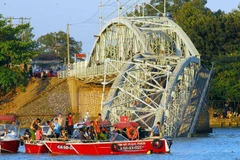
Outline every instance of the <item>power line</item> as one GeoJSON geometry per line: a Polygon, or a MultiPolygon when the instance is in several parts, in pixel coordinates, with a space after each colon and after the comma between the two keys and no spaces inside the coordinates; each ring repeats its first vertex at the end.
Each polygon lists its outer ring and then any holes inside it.
{"type": "Polygon", "coordinates": [[[96,13],[93,14],[95,15],[93,15],[89,18],[87,20],[80,22],[70,24],[73,25],[85,23],[92,19],[94,17],[98,14],[100,9],[98,9],[96,13]]]}
{"type": "MultiPolygon", "coordinates": [[[[86,20],[82,21],[83,22],[78,22],[70,24],[71,25],[75,25],[85,23],[92,19],[94,17],[99,13],[100,9],[98,9],[91,17],[86,20]]],[[[109,0],[104,4],[102,5],[105,6],[111,1],[109,0]]],[[[117,3],[115,2],[110,4],[110,5],[115,4],[113,3],[117,3]]]]}
{"type": "Polygon", "coordinates": [[[113,2],[113,3],[106,5],[103,6],[113,6],[111,5],[116,4],[116,2],[113,2]]]}

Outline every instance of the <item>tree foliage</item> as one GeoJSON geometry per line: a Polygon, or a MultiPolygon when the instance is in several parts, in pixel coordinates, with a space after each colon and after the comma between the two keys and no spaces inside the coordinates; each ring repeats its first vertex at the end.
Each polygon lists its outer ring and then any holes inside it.
{"type": "MultiPolygon", "coordinates": [[[[38,38],[37,43],[38,41],[39,50],[40,48],[41,53],[51,54],[55,54],[64,59],[65,58],[67,58],[67,35],[65,32],[61,31],[52,33],[49,33],[38,38]]],[[[73,37],[69,37],[70,51],[71,58],[72,57],[74,57],[76,53],[78,53],[82,51],[82,42],[80,41],[76,41],[73,37]]]]}
{"type": "Polygon", "coordinates": [[[219,56],[215,61],[215,65],[214,69],[215,75],[213,79],[212,84],[210,95],[213,99],[218,99],[222,100],[223,99],[240,100],[240,76],[239,72],[240,64],[240,57],[239,53],[233,53],[235,54],[225,55],[219,56]]]}
{"type": "Polygon", "coordinates": [[[210,65],[211,62],[215,62],[214,67],[214,75],[211,88],[210,93],[212,99],[225,99],[240,100],[239,79],[238,71],[240,66],[239,60],[240,56],[240,14],[240,6],[235,10],[227,14],[220,10],[214,13],[210,10],[204,6],[204,4],[200,0],[196,0],[187,3],[179,10],[178,10],[174,16],[177,23],[182,27],[193,42],[195,46],[198,50],[201,55],[202,60],[206,65],[210,65]]]}
{"type": "MultiPolygon", "coordinates": [[[[204,65],[211,66],[211,62],[215,62],[214,67],[214,75],[211,89],[210,94],[212,99],[229,99],[240,100],[240,94],[238,69],[240,68],[239,64],[240,48],[240,4],[236,10],[231,11],[233,12],[226,13],[220,10],[216,12],[212,12],[209,8],[206,7],[207,0],[166,0],[166,9],[167,15],[175,21],[187,34],[192,41],[195,46],[200,54],[204,65]]],[[[157,10],[163,13],[164,9],[164,0],[151,0],[150,3],[152,5],[146,5],[145,9],[145,15],[154,16],[162,16],[162,14],[159,14],[157,10]],[[156,9],[150,6],[153,5],[156,9]]],[[[131,13],[138,16],[142,10],[131,13]]]]}
{"type": "Polygon", "coordinates": [[[212,12],[204,6],[205,4],[206,3],[201,0],[196,0],[187,3],[173,15],[174,19],[182,28],[187,34],[193,42],[195,46],[201,55],[202,58],[204,62],[208,64],[211,63],[211,60],[218,51],[218,46],[217,44],[219,43],[217,34],[220,34],[216,30],[216,26],[215,22],[217,21],[216,18],[212,12]]]}
{"type": "Polygon", "coordinates": [[[28,24],[19,25],[15,27],[7,23],[7,21],[3,19],[2,15],[0,15],[0,70],[0,94],[4,94],[6,93],[15,87],[24,85],[26,81],[26,71],[22,68],[18,66],[23,66],[29,63],[30,58],[31,58],[38,53],[36,50],[36,42],[29,38],[23,39],[22,34],[25,30],[31,31],[30,25],[28,24]]]}

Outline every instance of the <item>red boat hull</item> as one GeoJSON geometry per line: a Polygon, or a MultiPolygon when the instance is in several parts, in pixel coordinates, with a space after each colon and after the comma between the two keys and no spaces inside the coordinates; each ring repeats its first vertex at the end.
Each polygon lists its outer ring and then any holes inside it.
{"type": "Polygon", "coordinates": [[[157,153],[169,153],[169,148],[166,140],[162,139],[163,140],[158,140],[158,144],[153,145],[153,143],[157,143],[155,141],[151,140],[144,140],[121,142],[110,142],[92,143],[71,143],[72,147],[76,151],[78,155],[111,155],[130,154],[138,154],[157,153]]]}
{"type": "Polygon", "coordinates": [[[1,152],[12,153],[17,153],[18,151],[19,146],[20,142],[20,140],[1,140],[0,144],[1,152]]]}
{"type": "Polygon", "coordinates": [[[29,154],[37,154],[44,153],[48,153],[49,151],[45,144],[35,144],[27,143],[29,144],[25,144],[25,152],[29,154]]]}
{"type": "Polygon", "coordinates": [[[52,154],[70,155],[77,155],[76,151],[73,149],[71,145],[65,142],[59,141],[46,141],[48,142],[44,142],[46,146],[52,154]]]}

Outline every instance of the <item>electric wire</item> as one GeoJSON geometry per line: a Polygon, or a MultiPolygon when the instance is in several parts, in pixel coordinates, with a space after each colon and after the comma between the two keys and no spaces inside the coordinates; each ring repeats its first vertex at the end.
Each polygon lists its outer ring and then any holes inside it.
{"type": "MultiPolygon", "coordinates": [[[[100,9],[98,9],[91,17],[81,22],[78,22],[70,24],[70,25],[74,25],[86,23],[87,22],[97,15],[99,13],[100,9]]],[[[103,6],[105,6],[111,1],[109,0],[107,2],[102,5],[103,6]]],[[[114,3],[115,3],[115,2],[114,1],[114,3]]],[[[112,4],[113,4],[113,3],[112,2],[112,4]]]]}

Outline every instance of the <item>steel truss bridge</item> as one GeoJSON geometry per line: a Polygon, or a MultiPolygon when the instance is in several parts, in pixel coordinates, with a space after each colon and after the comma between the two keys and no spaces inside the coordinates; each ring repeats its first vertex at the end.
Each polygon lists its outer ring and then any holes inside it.
{"type": "Polygon", "coordinates": [[[159,121],[163,124],[162,130],[163,134],[175,137],[184,136],[189,136],[195,132],[201,114],[207,104],[209,84],[211,79],[212,71],[207,69],[201,65],[200,55],[191,41],[184,31],[175,23],[171,20],[165,17],[144,17],[124,18],[120,17],[107,22],[99,34],[95,36],[96,39],[88,61],[73,64],[73,69],[69,74],[87,83],[103,83],[103,90],[101,107],[102,111],[102,118],[109,118],[112,123],[118,122],[121,116],[128,116],[130,120],[140,123],[149,129],[159,121]],[[105,91],[106,86],[112,86],[109,92],[105,91]]]}

